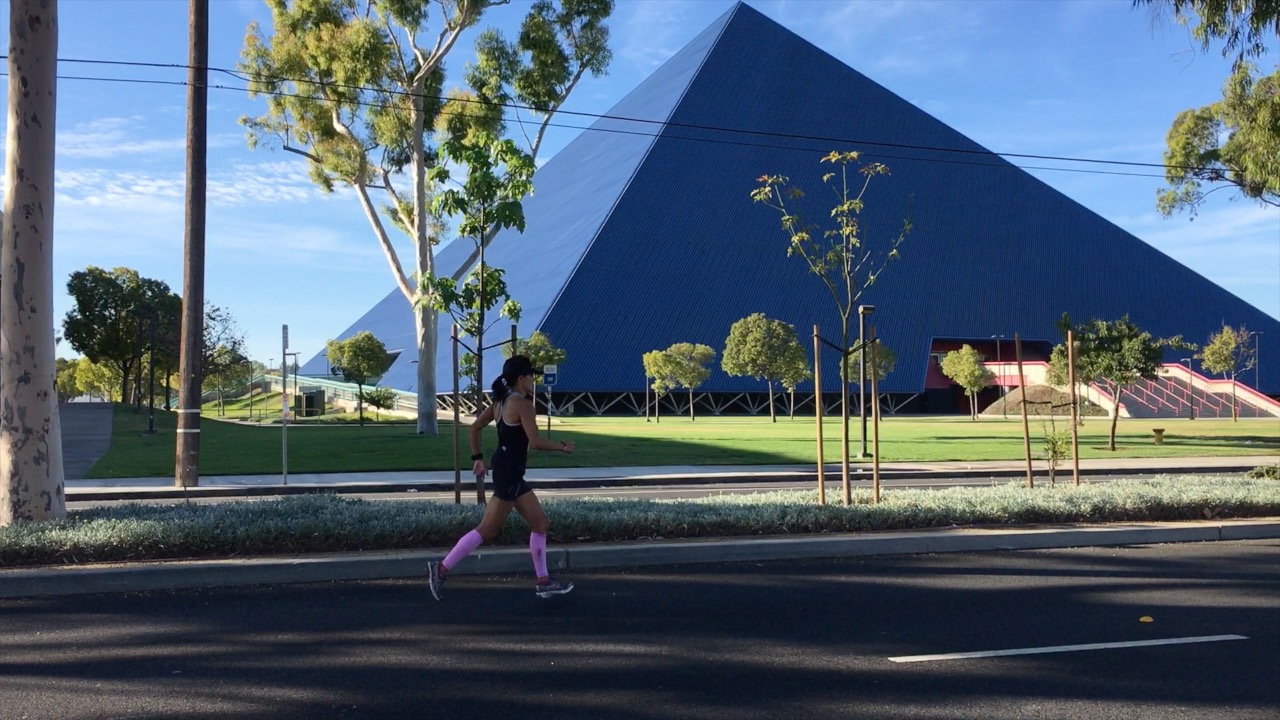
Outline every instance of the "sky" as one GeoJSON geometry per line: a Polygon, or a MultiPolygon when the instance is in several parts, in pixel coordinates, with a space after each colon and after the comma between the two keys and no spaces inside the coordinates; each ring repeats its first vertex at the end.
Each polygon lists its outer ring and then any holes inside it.
{"type": "MultiPolygon", "coordinates": [[[[1218,100],[1230,63],[1216,51],[1201,53],[1186,29],[1132,8],[1129,0],[752,0],[748,4],[993,151],[1160,163],[1168,125],[1179,111],[1218,100]]],[[[112,82],[101,78],[185,81],[186,71],[74,63],[70,59],[186,64],[187,0],[61,0],[54,249],[55,310],[58,330],[71,302],[64,289],[70,273],[90,265],[131,267],[182,292],[185,119],[185,87],[112,82]]],[[[209,92],[208,214],[205,300],[229,310],[245,333],[251,358],[280,363],[280,325],[289,324],[291,349],[305,362],[394,288],[393,276],[353,193],[325,194],[308,181],[304,159],[276,150],[248,148],[238,118],[263,113],[266,102],[249,98],[240,81],[214,71],[209,92]]],[[[1215,193],[1193,222],[1185,214],[1163,219],[1154,206],[1161,179],[1034,170],[1033,175],[1269,314],[1280,319],[1280,211],[1215,193]]],[[[611,24],[615,57],[606,77],[584,79],[564,109],[602,114],[734,3],[730,0],[619,0],[611,24]]],[[[249,22],[271,23],[262,0],[210,0],[210,68],[235,68],[249,22]]],[[[481,24],[514,34],[530,2],[516,0],[490,12],[481,24]]],[[[551,128],[539,160],[549,158],[581,131],[551,128]]],[[[470,32],[452,54],[451,75],[460,73],[474,37],[470,32]]],[[[407,267],[412,258],[403,241],[399,246],[407,267]]],[[[64,342],[58,355],[75,355],[64,342]]],[[[1159,170],[1127,168],[1142,175],[1159,170]]]]}

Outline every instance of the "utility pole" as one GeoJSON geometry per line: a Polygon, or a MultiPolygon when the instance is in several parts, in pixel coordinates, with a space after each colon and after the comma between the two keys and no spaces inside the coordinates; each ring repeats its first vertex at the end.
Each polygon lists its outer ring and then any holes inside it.
{"type": "Polygon", "coordinates": [[[200,383],[203,348],[204,265],[205,251],[207,148],[208,0],[189,0],[189,60],[188,64],[186,186],[182,319],[179,368],[180,384],[177,425],[175,485],[179,487],[197,487],[199,478],[200,383]]]}

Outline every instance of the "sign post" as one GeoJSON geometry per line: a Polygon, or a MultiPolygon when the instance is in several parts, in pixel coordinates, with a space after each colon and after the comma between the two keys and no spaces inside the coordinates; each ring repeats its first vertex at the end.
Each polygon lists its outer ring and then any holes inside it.
{"type": "Polygon", "coordinates": [[[552,390],[557,380],[557,365],[544,365],[543,372],[543,384],[547,390],[547,432],[549,438],[551,433],[551,416],[553,411],[552,398],[552,390]]]}
{"type": "Polygon", "coordinates": [[[288,458],[287,443],[288,411],[288,390],[287,386],[288,368],[288,356],[289,340],[287,323],[282,328],[282,366],[281,371],[282,409],[282,476],[283,484],[287,485],[288,481],[287,458],[288,458]]]}

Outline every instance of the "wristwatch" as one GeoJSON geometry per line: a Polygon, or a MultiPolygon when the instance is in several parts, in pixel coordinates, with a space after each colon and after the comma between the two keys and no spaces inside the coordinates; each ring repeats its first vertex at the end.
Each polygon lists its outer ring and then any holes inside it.
{"type": "Polygon", "coordinates": [[[471,456],[471,461],[478,461],[483,460],[483,453],[476,453],[471,456]]]}

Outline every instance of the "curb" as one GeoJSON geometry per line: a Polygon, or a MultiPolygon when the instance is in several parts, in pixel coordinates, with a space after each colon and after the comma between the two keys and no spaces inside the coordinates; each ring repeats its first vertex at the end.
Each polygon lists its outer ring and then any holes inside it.
{"type": "MultiPolygon", "coordinates": [[[[182,488],[168,487],[123,490],[109,488],[66,488],[66,500],[71,502],[277,496],[319,493],[364,494],[454,491],[454,481],[423,480],[419,482],[364,483],[360,482],[282,485],[256,485],[182,488]]],[[[533,480],[534,489],[560,489],[769,483],[788,482],[817,484],[817,472],[802,472],[744,475],[680,475],[605,477],[576,480],[533,480]]],[[[1025,469],[1013,470],[989,470],[881,471],[881,480],[992,480],[1025,478],[1025,469]]],[[[1242,474],[1253,469],[1254,465],[1239,466],[1193,466],[1174,468],[1136,468],[1127,470],[1113,468],[1081,469],[1080,477],[1132,477],[1174,474],[1242,474]]],[[[871,483],[872,472],[868,470],[851,473],[851,482],[871,483]]],[[[827,483],[840,482],[840,468],[826,472],[827,483]]],[[[474,492],[474,479],[463,478],[463,493],[474,492]]],[[[1036,469],[1037,477],[1046,478],[1046,470],[1036,469]]],[[[486,490],[492,492],[492,482],[486,482],[486,490]]]]}
{"type": "MultiPolygon", "coordinates": [[[[985,529],[961,529],[821,536],[669,541],[646,543],[564,545],[547,550],[548,567],[563,571],[643,566],[938,553],[996,551],[1280,538],[1280,517],[1234,521],[985,529]]],[[[196,561],[151,562],[125,565],[0,570],[0,599],[296,583],[422,578],[426,561],[440,557],[440,549],[395,552],[196,561]]],[[[500,548],[475,552],[456,567],[453,573],[473,575],[528,573],[531,560],[524,548],[500,548]]]]}

